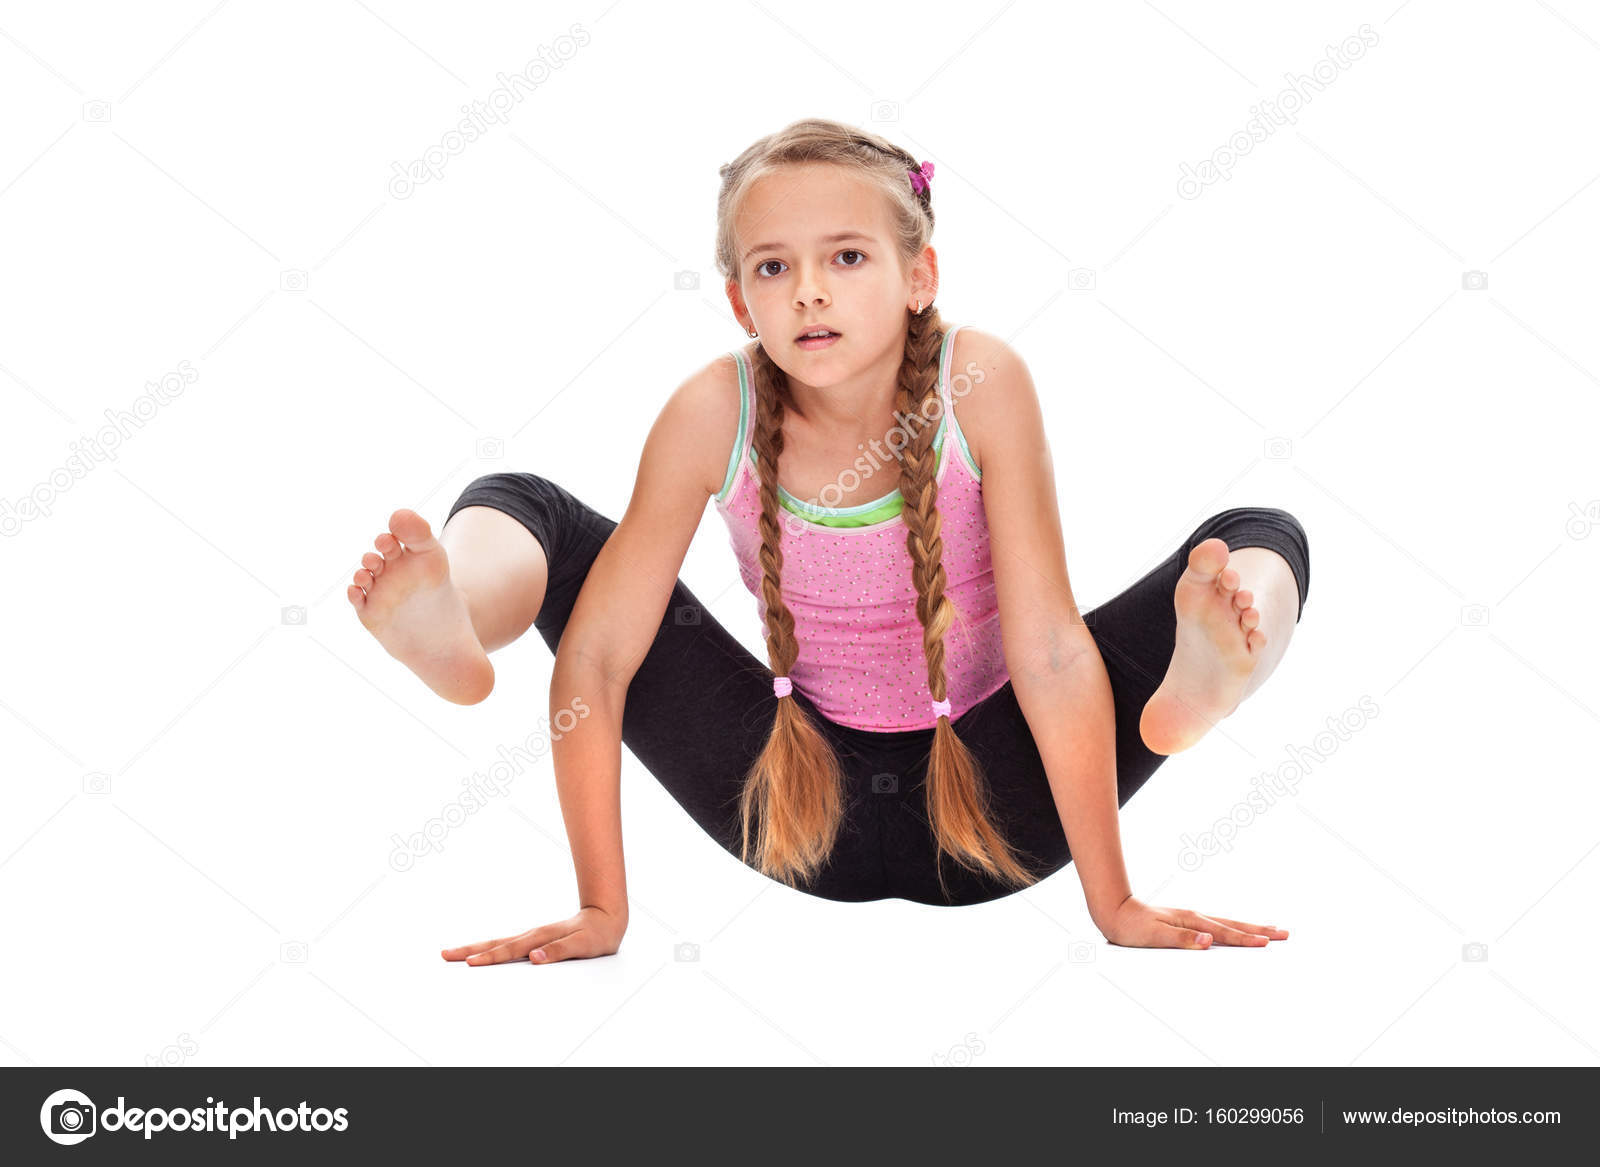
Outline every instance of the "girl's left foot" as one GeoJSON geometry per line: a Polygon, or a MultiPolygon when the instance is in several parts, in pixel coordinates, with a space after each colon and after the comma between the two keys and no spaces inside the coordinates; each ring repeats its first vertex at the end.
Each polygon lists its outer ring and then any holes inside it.
{"type": "Polygon", "coordinates": [[[1191,550],[1187,566],[1174,592],[1177,623],[1175,651],[1164,679],[1141,713],[1140,732],[1145,745],[1156,754],[1171,755],[1193,746],[1218,721],[1235,711],[1267,642],[1251,592],[1239,589],[1239,572],[1228,566],[1229,550],[1222,538],[1207,538],[1191,550]]]}

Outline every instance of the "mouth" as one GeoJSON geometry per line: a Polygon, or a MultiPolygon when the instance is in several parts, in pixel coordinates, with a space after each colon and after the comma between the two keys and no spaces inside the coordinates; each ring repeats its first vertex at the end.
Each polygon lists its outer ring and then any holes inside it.
{"type": "Polygon", "coordinates": [[[829,347],[839,339],[840,334],[830,329],[822,327],[805,330],[796,337],[796,345],[804,350],[815,350],[829,347]]]}

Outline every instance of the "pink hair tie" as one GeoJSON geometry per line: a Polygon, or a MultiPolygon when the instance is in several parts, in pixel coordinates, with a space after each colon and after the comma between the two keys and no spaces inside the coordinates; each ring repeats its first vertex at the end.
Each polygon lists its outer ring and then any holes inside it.
{"type": "Polygon", "coordinates": [[[922,161],[920,170],[908,170],[911,183],[915,192],[920,195],[929,189],[930,181],[934,173],[934,163],[930,161],[922,161]]]}
{"type": "Polygon", "coordinates": [[[773,682],[775,697],[779,698],[790,695],[792,691],[792,686],[791,679],[786,676],[775,676],[773,682]]]}
{"type": "Polygon", "coordinates": [[[932,706],[935,717],[942,716],[949,717],[951,713],[951,702],[948,700],[936,700],[932,702],[932,706]]]}

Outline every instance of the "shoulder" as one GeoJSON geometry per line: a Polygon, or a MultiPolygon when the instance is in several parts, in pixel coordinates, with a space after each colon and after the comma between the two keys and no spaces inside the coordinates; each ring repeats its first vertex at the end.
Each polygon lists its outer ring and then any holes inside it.
{"type": "Polygon", "coordinates": [[[955,413],[971,454],[981,473],[984,467],[986,452],[991,459],[1006,460],[1022,446],[1042,439],[1042,413],[1037,390],[1025,361],[1007,341],[993,334],[971,326],[961,326],[953,341],[948,375],[955,413]]]}
{"type": "Polygon", "coordinates": [[[682,472],[690,474],[713,496],[723,487],[733,448],[740,436],[741,402],[737,362],[731,352],[723,352],[687,374],[667,399],[651,432],[650,442],[682,472]]]}

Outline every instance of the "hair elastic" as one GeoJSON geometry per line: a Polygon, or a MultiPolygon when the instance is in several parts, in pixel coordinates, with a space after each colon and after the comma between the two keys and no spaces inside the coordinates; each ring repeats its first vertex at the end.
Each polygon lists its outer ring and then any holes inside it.
{"type": "Polygon", "coordinates": [[[920,170],[908,170],[911,184],[915,192],[920,195],[929,189],[930,181],[934,174],[935,167],[932,161],[923,161],[920,166],[920,170]]]}
{"type": "Polygon", "coordinates": [[[775,676],[773,680],[774,691],[775,697],[781,697],[790,695],[792,691],[792,683],[790,678],[786,676],[775,676]]]}
{"type": "Polygon", "coordinates": [[[951,702],[948,700],[936,700],[932,702],[932,708],[936,717],[941,716],[949,717],[951,713],[951,702]]]}

